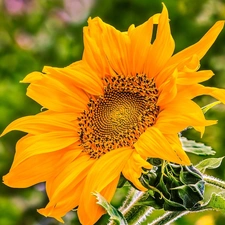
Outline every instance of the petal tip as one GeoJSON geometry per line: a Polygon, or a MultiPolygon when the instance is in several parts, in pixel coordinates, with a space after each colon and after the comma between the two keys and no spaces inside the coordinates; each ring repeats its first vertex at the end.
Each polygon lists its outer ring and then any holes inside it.
{"type": "Polygon", "coordinates": [[[28,74],[24,79],[19,82],[22,83],[31,83],[35,81],[41,80],[43,78],[43,74],[40,72],[32,72],[28,74]]]}

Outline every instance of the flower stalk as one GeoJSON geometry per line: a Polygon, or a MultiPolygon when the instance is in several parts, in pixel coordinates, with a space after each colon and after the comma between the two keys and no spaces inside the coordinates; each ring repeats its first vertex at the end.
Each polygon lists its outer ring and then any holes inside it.
{"type": "Polygon", "coordinates": [[[211,176],[204,174],[203,173],[203,178],[206,183],[220,189],[225,190],[225,182],[219,179],[212,176],[211,176]]]}
{"type": "Polygon", "coordinates": [[[159,217],[151,223],[147,224],[150,225],[168,225],[175,221],[181,217],[189,213],[189,211],[175,211],[173,212],[167,212],[163,214],[163,215],[159,217]]]}
{"type": "MultiPolygon", "coordinates": [[[[153,212],[154,208],[149,206],[145,206],[141,205],[141,202],[146,200],[148,196],[147,192],[138,191],[138,190],[132,187],[131,186],[127,197],[123,204],[119,209],[120,212],[122,213],[129,225],[133,225],[140,224],[146,220],[147,216],[148,216],[153,212]]],[[[117,224],[113,221],[110,221],[108,225],[115,225],[117,224]]]]}

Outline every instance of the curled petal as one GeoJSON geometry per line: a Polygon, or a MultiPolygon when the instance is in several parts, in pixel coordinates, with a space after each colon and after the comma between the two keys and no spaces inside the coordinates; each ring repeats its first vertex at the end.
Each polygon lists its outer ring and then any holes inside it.
{"type": "Polygon", "coordinates": [[[142,191],[146,191],[147,189],[143,187],[139,180],[140,177],[143,171],[143,168],[150,169],[152,168],[152,165],[151,165],[145,160],[135,151],[133,151],[132,155],[128,161],[127,162],[122,172],[125,178],[133,183],[136,187],[137,188],[142,191]]]}
{"type": "Polygon", "coordinates": [[[139,139],[135,144],[135,148],[140,155],[144,157],[158,158],[166,160],[172,162],[184,165],[188,165],[190,164],[190,160],[189,159],[185,153],[180,154],[180,151],[183,151],[180,148],[178,152],[176,148],[171,146],[170,142],[167,139],[159,129],[153,126],[149,128],[141,135],[139,139]]]}

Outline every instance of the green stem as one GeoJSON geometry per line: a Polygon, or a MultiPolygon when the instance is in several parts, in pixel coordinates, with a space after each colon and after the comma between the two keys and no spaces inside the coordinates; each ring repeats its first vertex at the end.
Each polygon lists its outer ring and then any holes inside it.
{"type": "MultiPolygon", "coordinates": [[[[132,195],[131,197],[130,195],[130,202],[129,200],[127,201],[125,202],[124,206],[121,207],[120,210],[123,214],[125,217],[129,217],[129,214],[134,214],[130,211],[133,211],[135,207],[135,204],[139,201],[146,198],[146,193],[144,192],[139,191],[135,189],[131,187],[131,189],[134,189],[131,191],[132,195]],[[127,203],[129,204],[126,204],[127,203]]],[[[129,199],[129,197],[127,198],[129,199]]]]}
{"type": "MultiPolygon", "coordinates": [[[[124,216],[129,225],[135,225],[140,224],[140,223],[145,221],[147,216],[152,213],[152,212],[154,209],[153,207],[137,205],[138,202],[144,200],[148,197],[148,193],[147,195],[146,192],[142,192],[135,189],[131,187],[127,197],[124,203],[119,209],[119,210],[124,216]]],[[[116,222],[112,221],[107,225],[115,225],[115,223],[116,222]]]]}
{"type": "Polygon", "coordinates": [[[128,204],[125,208],[123,207],[120,208],[120,210],[124,216],[129,225],[134,225],[139,224],[139,223],[144,221],[149,214],[153,211],[153,208],[148,206],[145,206],[137,205],[137,203],[142,201],[146,199],[148,196],[149,195],[145,192],[142,192],[137,190],[133,188],[130,188],[135,190],[132,190],[132,194],[130,204],[128,204]]]}
{"type": "Polygon", "coordinates": [[[152,222],[153,223],[147,224],[150,225],[168,225],[170,224],[179,218],[189,213],[189,211],[175,211],[171,212],[168,212],[164,214],[152,222]]]}
{"type": "Polygon", "coordinates": [[[225,188],[225,182],[217,178],[204,174],[202,174],[203,176],[204,181],[208,184],[213,186],[224,190],[225,188]]]}
{"type": "Polygon", "coordinates": [[[153,211],[154,209],[153,207],[145,206],[134,206],[134,208],[133,206],[129,212],[129,218],[126,214],[125,217],[129,225],[133,225],[142,224],[153,211]]]}
{"type": "Polygon", "coordinates": [[[128,194],[126,198],[126,199],[123,204],[119,209],[123,214],[127,212],[125,211],[129,211],[129,209],[132,205],[135,200],[135,199],[139,199],[139,196],[141,192],[138,191],[134,188],[130,187],[129,190],[128,194]]]}

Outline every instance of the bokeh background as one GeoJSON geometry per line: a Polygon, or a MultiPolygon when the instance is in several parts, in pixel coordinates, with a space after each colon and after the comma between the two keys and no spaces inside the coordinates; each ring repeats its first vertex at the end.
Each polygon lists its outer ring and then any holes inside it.
{"type": "MultiPolygon", "coordinates": [[[[41,106],[25,96],[27,85],[18,83],[25,75],[35,70],[41,71],[44,65],[63,67],[81,58],[83,49],[82,34],[82,29],[85,25],[88,17],[100,16],[106,22],[111,24],[121,31],[126,31],[130,24],[140,25],[155,13],[161,12],[162,5],[160,0],[38,0],[0,0],[0,133],[12,121],[19,117],[38,113],[41,106]]],[[[198,41],[217,20],[225,19],[225,0],[200,0],[196,1],[184,0],[164,0],[170,15],[172,33],[176,43],[176,52],[198,41]]],[[[61,223],[49,218],[45,218],[37,213],[36,209],[45,206],[47,201],[43,183],[26,189],[12,189],[0,183],[0,225],[57,225],[61,223]]],[[[216,151],[216,158],[225,155],[225,106],[219,105],[209,111],[205,117],[212,119],[218,119],[218,124],[207,128],[202,140],[199,134],[191,130],[184,133],[185,136],[202,142],[213,147],[216,151]]],[[[216,42],[201,62],[201,69],[212,69],[216,75],[209,81],[205,82],[205,85],[225,88],[225,30],[223,30],[216,42]]],[[[0,178],[8,172],[13,159],[16,141],[25,134],[18,132],[13,132],[0,139],[0,178]]],[[[208,213],[191,214],[178,220],[173,224],[192,225],[220,225],[224,223],[225,216],[217,212],[206,212],[208,213]]],[[[209,174],[215,175],[221,179],[225,179],[225,163],[222,163],[221,167],[213,171],[208,171],[209,174]]],[[[65,218],[65,225],[79,224],[75,212],[70,212],[65,218]]],[[[118,206],[126,194],[126,189],[120,189],[113,200],[113,205],[118,206]]],[[[211,98],[202,96],[195,99],[202,106],[215,100],[211,98]]],[[[205,158],[190,155],[194,164],[205,158]]],[[[106,219],[102,218],[97,224],[106,224],[106,219]]],[[[210,189],[206,195],[210,195],[210,189]]]]}

